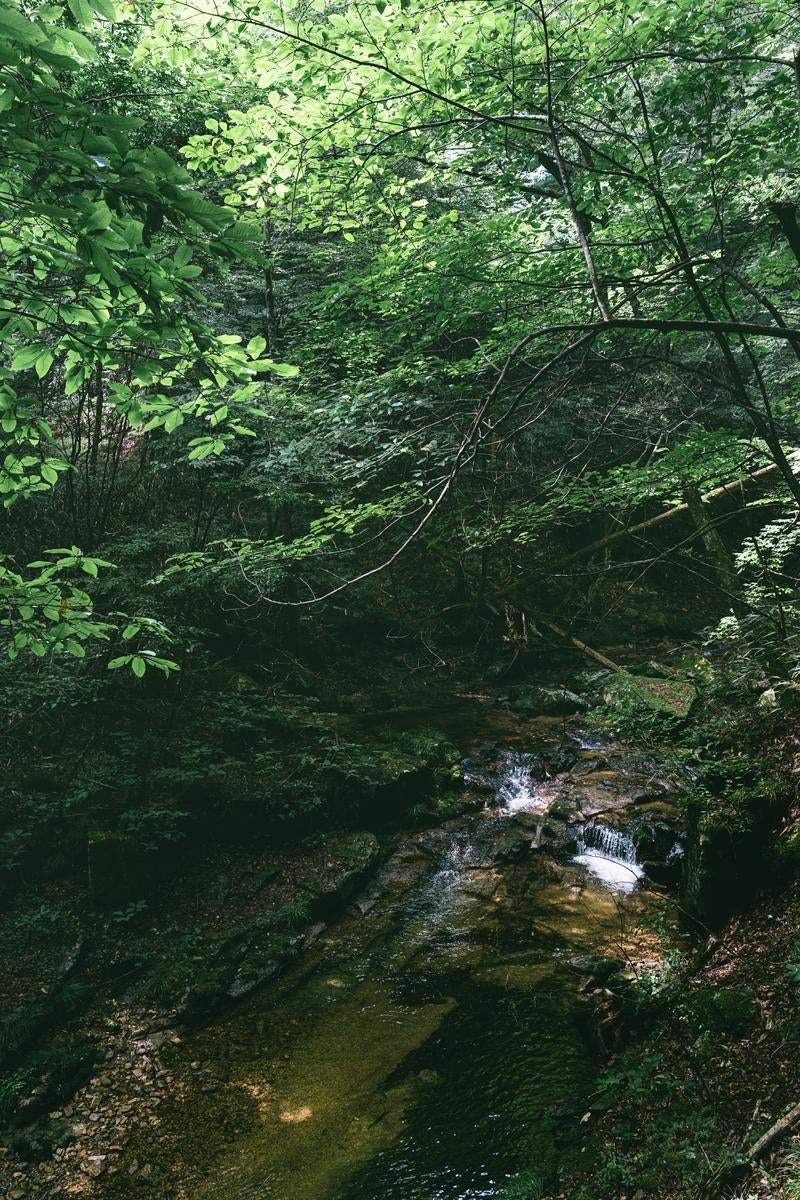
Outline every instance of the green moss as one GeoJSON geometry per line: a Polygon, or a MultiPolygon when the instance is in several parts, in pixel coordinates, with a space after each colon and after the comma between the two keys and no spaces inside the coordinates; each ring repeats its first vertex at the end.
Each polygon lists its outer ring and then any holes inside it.
{"type": "Polygon", "coordinates": [[[693,1020],[700,1029],[736,1037],[743,1037],[748,1033],[756,1021],[759,1011],[752,989],[714,989],[709,987],[700,989],[694,995],[691,1006],[693,1020]]]}
{"type": "Polygon", "coordinates": [[[613,680],[607,693],[610,703],[644,707],[681,718],[687,716],[696,698],[697,693],[693,684],[683,680],[645,677],[621,672],[613,680]]]}

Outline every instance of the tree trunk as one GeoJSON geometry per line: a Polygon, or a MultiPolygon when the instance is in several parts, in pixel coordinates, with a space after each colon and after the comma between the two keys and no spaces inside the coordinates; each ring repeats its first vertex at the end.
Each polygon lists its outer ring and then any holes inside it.
{"type": "Polygon", "coordinates": [[[709,521],[705,508],[705,503],[698,488],[694,486],[685,486],[684,491],[684,498],[693,522],[702,540],[721,587],[734,601],[735,609],[739,590],[739,582],[735,569],[733,557],[726,545],[716,525],[709,521]]]}
{"type": "Polygon", "coordinates": [[[263,224],[263,242],[266,264],[264,271],[265,334],[267,342],[269,356],[274,359],[278,357],[278,326],[274,287],[274,250],[272,224],[268,218],[263,224]]]}

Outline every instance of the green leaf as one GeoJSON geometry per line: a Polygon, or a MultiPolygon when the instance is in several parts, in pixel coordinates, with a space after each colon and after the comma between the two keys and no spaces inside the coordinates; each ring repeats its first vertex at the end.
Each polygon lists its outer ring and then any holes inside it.
{"type": "Polygon", "coordinates": [[[132,658],[131,667],[133,672],[138,678],[142,678],[145,674],[146,668],[145,660],[141,656],[137,655],[132,658]]]}
{"type": "Polygon", "coordinates": [[[42,28],[24,17],[17,11],[4,5],[0,19],[3,36],[17,42],[27,45],[36,45],[46,41],[46,36],[42,28]]]}
{"type": "Polygon", "coordinates": [[[51,367],[55,357],[52,350],[46,350],[39,355],[35,361],[34,366],[37,376],[41,379],[47,374],[51,367]]]}
{"type": "Polygon", "coordinates": [[[67,0],[68,5],[78,24],[85,26],[91,25],[93,21],[93,13],[92,8],[86,0],[67,0]]]}
{"type": "Polygon", "coordinates": [[[110,226],[112,217],[111,210],[105,202],[101,202],[95,208],[92,214],[85,225],[85,230],[89,232],[106,229],[110,226]]]}
{"type": "Polygon", "coordinates": [[[44,353],[48,352],[48,348],[40,344],[37,344],[20,348],[14,355],[11,365],[11,371],[20,371],[30,369],[44,353]]]}
{"type": "Polygon", "coordinates": [[[91,7],[103,17],[112,22],[117,21],[117,16],[115,7],[111,0],[89,0],[91,7]]]}

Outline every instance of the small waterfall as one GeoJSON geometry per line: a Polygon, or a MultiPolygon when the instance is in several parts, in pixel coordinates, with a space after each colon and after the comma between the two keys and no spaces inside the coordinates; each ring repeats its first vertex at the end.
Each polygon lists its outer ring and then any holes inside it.
{"type": "Polygon", "coordinates": [[[534,807],[540,802],[536,792],[533,775],[537,760],[530,754],[508,754],[501,781],[497,789],[497,796],[503,809],[508,812],[513,812],[534,807]]]}
{"type": "Polygon", "coordinates": [[[637,861],[634,843],[629,835],[595,822],[591,822],[585,825],[577,841],[578,852],[572,861],[584,866],[612,890],[627,892],[633,891],[644,873],[637,861]]]}

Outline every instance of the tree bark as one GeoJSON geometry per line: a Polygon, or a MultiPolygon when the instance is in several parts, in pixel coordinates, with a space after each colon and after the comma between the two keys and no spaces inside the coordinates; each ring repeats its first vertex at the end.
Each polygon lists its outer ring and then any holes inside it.
{"type": "Polygon", "coordinates": [[[739,590],[739,583],[736,573],[733,558],[716,526],[708,521],[704,509],[704,501],[697,486],[687,486],[684,490],[684,497],[692,520],[703,542],[722,589],[731,596],[736,596],[739,590]]]}
{"type": "Polygon", "coordinates": [[[552,632],[569,643],[576,648],[604,666],[618,673],[622,673],[624,668],[571,634],[549,620],[537,615],[537,620],[552,632]]]}
{"type": "Polygon", "coordinates": [[[769,211],[777,218],[784,236],[799,264],[800,262],[800,225],[798,225],[796,204],[790,202],[777,202],[769,205],[769,211]]]}

